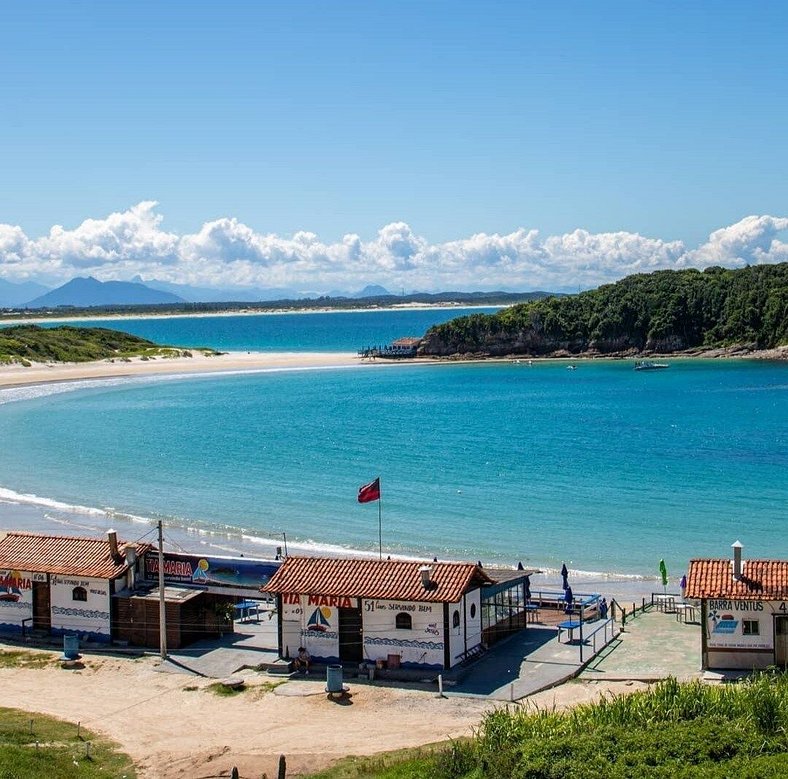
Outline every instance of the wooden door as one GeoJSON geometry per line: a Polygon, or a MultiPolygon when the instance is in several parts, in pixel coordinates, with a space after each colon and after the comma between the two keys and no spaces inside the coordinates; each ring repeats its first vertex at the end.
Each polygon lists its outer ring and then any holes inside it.
{"type": "Polygon", "coordinates": [[[775,666],[784,667],[788,666],[788,616],[775,616],[775,637],[774,642],[775,666]]]}
{"type": "Polygon", "coordinates": [[[50,591],[48,582],[33,582],[33,629],[40,630],[50,631],[51,627],[51,612],[50,591]]]}
{"type": "Polygon", "coordinates": [[[363,643],[362,616],[360,608],[339,608],[339,618],[338,622],[339,630],[339,656],[341,661],[360,662],[363,658],[363,643]]]}

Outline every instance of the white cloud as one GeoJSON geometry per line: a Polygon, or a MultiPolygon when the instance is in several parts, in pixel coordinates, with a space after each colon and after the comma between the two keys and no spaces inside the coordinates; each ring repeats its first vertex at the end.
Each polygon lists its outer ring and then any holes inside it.
{"type": "Polygon", "coordinates": [[[165,231],[155,201],[144,201],[125,211],[99,219],[88,219],[71,231],[55,225],[46,236],[32,240],[17,226],[0,224],[0,276],[12,281],[36,280],[53,285],[62,283],[77,275],[93,275],[103,280],[128,279],[137,274],[145,278],[207,286],[286,286],[310,291],[355,290],[367,283],[379,283],[392,289],[453,290],[492,289],[561,289],[598,286],[632,273],[668,268],[730,266],[788,261],[788,246],[778,235],[788,228],[787,217],[749,216],[733,225],[714,231],[703,245],[690,250],[680,241],[670,241],[624,232],[594,234],[581,229],[561,235],[541,237],[537,230],[519,229],[506,235],[480,233],[445,243],[431,244],[401,221],[384,225],[370,242],[350,233],[335,243],[325,243],[314,233],[303,231],[289,237],[260,233],[231,217],[206,222],[197,233],[180,235],[165,231]]]}

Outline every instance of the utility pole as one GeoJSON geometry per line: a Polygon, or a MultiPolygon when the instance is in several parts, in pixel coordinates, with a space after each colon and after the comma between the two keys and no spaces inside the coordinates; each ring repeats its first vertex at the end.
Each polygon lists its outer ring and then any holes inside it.
{"type": "Polygon", "coordinates": [[[159,607],[160,653],[162,660],[167,660],[167,655],[166,623],[165,602],[164,558],[163,547],[163,528],[162,521],[158,520],[158,541],[159,607]]]}

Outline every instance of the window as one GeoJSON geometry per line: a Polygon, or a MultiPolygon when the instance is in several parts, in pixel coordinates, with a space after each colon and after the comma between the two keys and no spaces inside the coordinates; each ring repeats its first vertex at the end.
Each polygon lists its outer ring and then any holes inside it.
{"type": "Polygon", "coordinates": [[[453,612],[452,620],[452,624],[453,628],[459,628],[460,624],[460,615],[458,609],[453,612]]]}
{"type": "Polygon", "coordinates": [[[72,601],[87,601],[87,591],[85,588],[77,586],[72,591],[72,601]]]}
{"type": "Polygon", "coordinates": [[[743,628],[743,635],[759,636],[759,620],[743,620],[742,626],[743,628]]]}
{"type": "Polygon", "coordinates": [[[473,620],[474,619],[476,615],[476,604],[471,604],[470,611],[470,616],[473,620]]]}
{"type": "Polygon", "coordinates": [[[412,630],[412,618],[410,614],[406,613],[398,613],[396,616],[396,621],[395,623],[396,629],[408,630],[412,630]]]}

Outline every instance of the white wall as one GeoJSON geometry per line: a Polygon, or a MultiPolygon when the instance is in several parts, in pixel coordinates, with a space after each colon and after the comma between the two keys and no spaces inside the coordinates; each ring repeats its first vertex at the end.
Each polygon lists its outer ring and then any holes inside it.
{"type": "Polygon", "coordinates": [[[707,617],[706,624],[707,648],[712,649],[774,649],[774,614],[784,614],[788,617],[788,611],[780,611],[781,602],[768,602],[717,600],[707,600],[707,617]],[[743,635],[743,620],[757,620],[759,625],[759,635],[743,635]]]}
{"type": "Polygon", "coordinates": [[[464,605],[462,600],[455,604],[449,604],[449,621],[450,661],[452,667],[466,658],[466,654],[481,643],[481,592],[479,588],[466,594],[464,605]],[[458,610],[460,618],[460,624],[458,628],[453,628],[453,613],[458,610]],[[470,617],[473,609],[474,616],[470,617]],[[466,619],[467,621],[467,636],[466,633],[466,619]]]}
{"type": "Polygon", "coordinates": [[[282,620],[282,652],[289,650],[290,657],[295,657],[299,646],[304,646],[312,658],[318,661],[336,661],[339,657],[338,608],[358,608],[358,599],[344,597],[293,595],[283,595],[282,620]]]}
{"type": "Polygon", "coordinates": [[[6,595],[9,599],[0,601],[0,626],[7,629],[17,629],[22,630],[22,620],[32,618],[33,610],[32,590],[33,574],[29,572],[14,570],[0,570],[0,595],[6,595]]]}
{"type": "Polygon", "coordinates": [[[109,580],[83,577],[52,575],[50,581],[51,613],[51,626],[54,633],[73,633],[92,640],[107,641],[111,640],[110,621],[110,584],[109,580]],[[87,601],[74,601],[72,594],[75,587],[83,587],[87,592],[87,601]]]}
{"type": "Polygon", "coordinates": [[[403,666],[444,667],[443,603],[418,603],[384,600],[362,599],[364,654],[366,660],[387,659],[389,654],[399,654],[403,666]],[[405,612],[412,617],[411,630],[396,629],[396,614],[405,612]]]}

